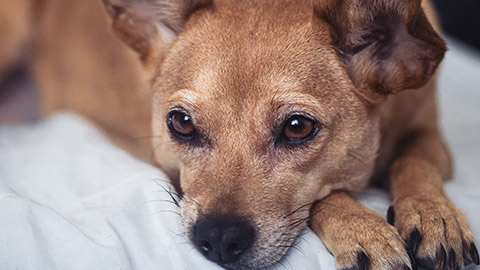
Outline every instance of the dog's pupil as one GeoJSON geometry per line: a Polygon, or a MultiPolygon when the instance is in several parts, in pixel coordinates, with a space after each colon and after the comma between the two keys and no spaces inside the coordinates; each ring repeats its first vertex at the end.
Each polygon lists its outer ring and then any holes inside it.
{"type": "Polygon", "coordinates": [[[294,140],[302,139],[308,136],[311,132],[313,128],[313,124],[312,121],[302,116],[293,116],[288,120],[287,125],[284,132],[287,138],[294,140]]]}
{"type": "Polygon", "coordinates": [[[180,112],[179,112],[172,114],[172,120],[173,128],[179,133],[183,135],[187,135],[191,134],[194,130],[194,127],[190,116],[180,112]]]}

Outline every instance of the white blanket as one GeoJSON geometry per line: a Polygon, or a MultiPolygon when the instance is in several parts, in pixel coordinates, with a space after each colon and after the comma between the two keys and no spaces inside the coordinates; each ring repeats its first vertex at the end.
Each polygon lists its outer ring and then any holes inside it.
{"type": "MultiPolygon", "coordinates": [[[[113,146],[87,121],[69,113],[65,113],[40,123],[13,127],[0,127],[0,269],[179,269],[221,269],[214,264],[209,262],[190,246],[180,227],[176,207],[165,190],[173,190],[163,173],[157,169],[138,161],[113,146]]],[[[480,162],[480,88],[480,58],[467,54],[457,46],[453,46],[448,54],[440,76],[443,129],[456,158],[456,173],[455,180],[446,184],[446,189],[449,196],[466,214],[478,241],[480,241],[480,162]]],[[[310,230],[302,238],[297,249],[293,249],[284,261],[272,269],[335,269],[334,259],[315,235],[310,230]]],[[[384,216],[389,203],[389,197],[384,191],[369,189],[357,199],[384,216]]]]}

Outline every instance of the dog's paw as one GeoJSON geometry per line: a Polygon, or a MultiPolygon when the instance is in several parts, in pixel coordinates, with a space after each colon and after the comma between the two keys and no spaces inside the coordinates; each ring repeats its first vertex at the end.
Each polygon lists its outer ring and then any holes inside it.
{"type": "Polygon", "coordinates": [[[415,262],[412,256],[408,253],[404,242],[401,238],[396,229],[383,220],[377,213],[366,211],[343,215],[341,219],[337,219],[330,221],[335,224],[334,228],[322,237],[327,246],[334,256],[338,269],[357,269],[361,270],[366,269],[379,270],[416,269],[415,262]]]}
{"type": "Polygon", "coordinates": [[[418,264],[428,269],[457,269],[472,263],[479,264],[479,257],[477,249],[475,245],[472,232],[463,214],[444,194],[436,196],[429,196],[428,198],[408,197],[395,201],[393,207],[390,207],[387,216],[390,223],[396,227],[401,236],[406,242],[409,250],[414,256],[418,264]]]}

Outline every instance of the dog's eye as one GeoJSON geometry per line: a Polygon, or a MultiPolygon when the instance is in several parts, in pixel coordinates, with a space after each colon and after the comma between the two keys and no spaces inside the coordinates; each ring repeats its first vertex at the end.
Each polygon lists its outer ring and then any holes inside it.
{"type": "Polygon", "coordinates": [[[283,129],[283,135],[288,141],[293,142],[300,142],[309,138],[315,133],[316,127],[315,121],[304,116],[300,115],[293,115],[285,121],[283,129]]]}
{"type": "Polygon", "coordinates": [[[169,115],[167,119],[167,124],[171,132],[176,135],[180,135],[182,137],[188,137],[193,135],[195,131],[195,127],[192,120],[190,116],[182,112],[178,111],[172,111],[169,115]]]}

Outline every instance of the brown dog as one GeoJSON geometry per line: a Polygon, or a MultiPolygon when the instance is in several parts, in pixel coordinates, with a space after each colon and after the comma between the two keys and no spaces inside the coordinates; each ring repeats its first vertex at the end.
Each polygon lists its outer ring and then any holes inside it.
{"type": "Polygon", "coordinates": [[[335,257],[338,269],[400,269],[415,268],[415,261],[430,269],[453,269],[479,261],[472,233],[462,213],[448,200],[441,185],[451,174],[450,159],[438,129],[435,96],[435,80],[431,79],[446,50],[445,44],[430,24],[419,0],[322,0],[304,1],[282,0],[103,0],[115,33],[139,55],[145,72],[134,54],[113,37],[100,4],[95,1],[51,0],[43,3],[41,16],[36,17],[33,40],[35,73],[41,86],[46,112],[61,108],[71,108],[87,115],[106,129],[120,144],[143,157],[147,157],[152,148],[133,138],[152,134],[150,127],[153,122],[153,145],[157,163],[175,181],[179,181],[183,195],[181,206],[183,226],[193,245],[207,258],[229,269],[248,269],[264,267],[281,260],[309,219],[312,228],[335,257]],[[390,225],[377,214],[354,201],[348,193],[361,190],[372,181],[385,184],[391,193],[393,205],[389,212],[390,225]]]}

